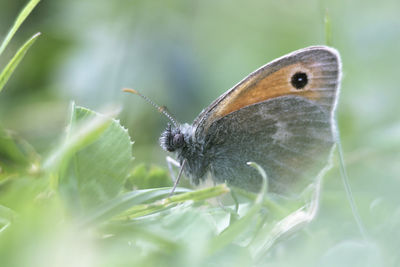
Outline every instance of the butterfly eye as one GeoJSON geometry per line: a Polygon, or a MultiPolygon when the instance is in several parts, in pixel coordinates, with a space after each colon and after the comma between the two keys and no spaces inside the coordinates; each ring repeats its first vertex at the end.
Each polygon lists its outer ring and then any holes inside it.
{"type": "Polygon", "coordinates": [[[294,74],[291,79],[291,83],[293,87],[299,90],[304,88],[307,85],[308,81],[308,77],[306,73],[302,72],[298,72],[294,74]]]}
{"type": "Polygon", "coordinates": [[[173,138],[173,145],[177,148],[181,147],[183,145],[184,141],[184,137],[182,133],[177,133],[179,134],[175,134],[173,138]]]}

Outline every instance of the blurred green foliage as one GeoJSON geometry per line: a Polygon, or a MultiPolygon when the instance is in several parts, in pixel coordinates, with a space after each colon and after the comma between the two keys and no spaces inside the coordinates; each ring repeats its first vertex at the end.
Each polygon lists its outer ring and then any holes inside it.
{"type": "Polygon", "coordinates": [[[167,170],[163,168],[156,166],[151,166],[150,168],[143,163],[141,163],[134,168],[129,175],[125,186],[127,190],[140,189],[154,188],[159,187],[165,187],[172,186],[172,182],[167,170]]]}
{"type": "MultiPolygon", "coordinates": [[[[22,45],[36,32],[43,32],[0,93],[0,256],[2,266],[169,266],[248,266],[254,264],[262,266],[399,266],[400,227],[400,118],[398,70],[400,39],[399,0],[375,1],[286,0],[282,1],[184,1],[180,0],[154,1],[59,0],[40,2],[15,35],[0,58],[0,65],[2,70],[22,45]],[[369,234],[368,241],[361,238],[353,219],[336,166],[325,176],[318,216],[303,229],[280,239],[254,262],[256,246],[245,247],[259,229],[270,233],[266,226],[276,224],[282,217],[271,215],[271,207],[265,207],[251,218],[250,223],[239,229],[233,205],[224,209],[204,200],[226,192],[226,188],[202,191],[178,191],[189,195],[167,202],[160,202],[169,193],[166,188],[144,189],[171,185],[166,176],[165,155],[158,146],[157,140],[167,121],[142,100],[122,93],[120,88],[133,87],[168,108],[182,122],[191,122],[204,107],[255,69],[273,59],[291,51],[311,45],[322,44],[327,41],[341,52],[343,64],[343,81],[337,116],[350,180],[358,208],[369,234]],[[64,127],[72,124],[68,114],[71,101],[96,111],[105,110],[110,106],[124,106],[119,118],[134,142],[132,149],[135,160],[131,162],[129,136],[118,122],[107,117],[77,125],[80,134],[78,139],[66,139],[64,127]],[[208,247],[229,224],[235,236],[219,252],[210,253],[208,247]],[[118,182],[108,185],[108,171],[115,171],[118,182]],[[99,191],[76,190],[82,186],[98,186],[99,191]],[[79,160],[85,163],[85,175],[81,175],[79,160]],[[153,167],[147,168],[148,164],[161,164],[165,168],[153,167]],[[329,14],[329,24],[324,24],[325,14],[329,14]],[[111,137],[103,137],[110,130],[111,137]]],[[[28,1],[22,0],[1,0],[0,5],[0,41],[4,39],[13,22],[28,1]]],[[[240,215],[247,216],[253,201],[240,199],[244,203],[239,210],[240,215]]],[[[98,114],[85,110],[97,119],[98,114]]]]}

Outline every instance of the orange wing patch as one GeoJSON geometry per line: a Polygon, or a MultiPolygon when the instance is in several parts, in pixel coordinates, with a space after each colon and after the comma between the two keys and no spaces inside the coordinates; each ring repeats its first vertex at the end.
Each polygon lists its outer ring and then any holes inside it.
{"type": "Polygon", "coordinates": [[[311,89],[320,87],[322,81],[319,79],[314,79],[314,77],[320,77],[321,73],[320,69],[309,66],[300,62],[284,67],[275,72],[268,74],[263,73],[262,71],[255,73],[239,84],[237,88],[220,103],[212,116],[212,121],[225,116],[230,113],[247,106],[273,98],[285,95],[299,95],[312,100],[318,100],[321,96],[321,91],[311,89]],[[308,83],[303,89],[296,89],[291,83],[291,77],[298,72],[303,72],[307,74],[308,79],[308,83]]]}

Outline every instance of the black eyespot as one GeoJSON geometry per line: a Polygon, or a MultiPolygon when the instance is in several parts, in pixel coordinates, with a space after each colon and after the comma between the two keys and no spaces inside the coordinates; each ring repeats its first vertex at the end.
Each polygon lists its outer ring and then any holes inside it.
{"type": "Polygon", "coordinates": [[[306,73],[302,72],[298,72],[294,74],[291,79],[291,83],[293,87],[299,90],[300,89],[302,89],[307,85],[308,81],[308,77],[306,73]]]}

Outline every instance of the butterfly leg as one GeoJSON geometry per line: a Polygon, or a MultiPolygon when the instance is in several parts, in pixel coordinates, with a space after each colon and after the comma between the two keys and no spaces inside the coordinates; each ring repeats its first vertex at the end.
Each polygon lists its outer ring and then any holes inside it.
{"type": "Polygon", "coordinates": [[[170,198],[173,195],[176,188],[179,182],[182,175],[183,170],[186,162],[186,159],[184,159],[180,168],[179,172],[172,189],[169,195],[170,198]]]}
{"type": "Polygon", "coordinates": [[[181,167],[179,162],[173,158],[167,155],[166,160],[168,166],[169,172],[173,183],[174,182],[176,181],[176,176],[174,172],[173,167],[181,168],[179,167],[181,167]]]}
{"type": "Polygon", "coordinates": [[[170,173],[172,179],[174,183],[173,187],[169,195],[169,197],[173,195],[176,188],[179,182],[182,175],[183,169],[186,162],[186,160],[183,161],[182,165],[180,165],[180,163],[171,157],[167,156],[166,159],[170,173]],[[175,176],[173,172],[173,165],[179,168],[180,168],[179,171],[178,175],[175,180],[175,176]]]}

